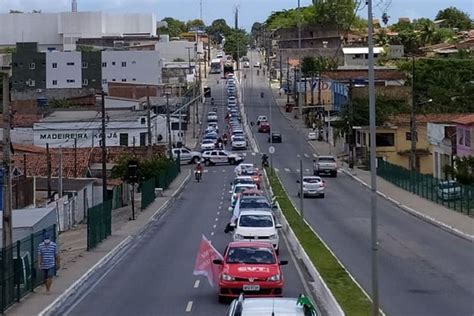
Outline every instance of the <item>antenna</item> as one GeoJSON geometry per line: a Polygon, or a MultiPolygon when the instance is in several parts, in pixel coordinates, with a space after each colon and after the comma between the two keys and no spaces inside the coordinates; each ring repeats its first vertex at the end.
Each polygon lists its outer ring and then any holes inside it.
{"type": "Polygon", "coordinates": [[[77,12],[77,0],[72,0],[71,9],[72,12],[77,12]]]}

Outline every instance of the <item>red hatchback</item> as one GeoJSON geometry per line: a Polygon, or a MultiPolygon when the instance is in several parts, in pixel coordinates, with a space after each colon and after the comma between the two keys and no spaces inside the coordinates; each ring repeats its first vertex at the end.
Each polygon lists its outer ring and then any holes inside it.
{"type": "Polygon", "coordinates": [[[247,297],[252,296],[258,297],[265,296],[274,297],[283,295],[283,286],[284,284],[282,272],[280,266],[288,264],[288,261],[279,261],[272,244],[264,242],[230,242],[225,251],[223,260],[217,259],[212,262],[215,264],[222,265],[222,268],[219,279],[219,302],[225,301],[228,298],[236,298],[243,292],[247,297]]]}
{"type": "Polygon", "coordinates": [[[258,128],[258,132],[261,133],[269,133],[270,131],[270,126],[268,122],[261,122],[258,128]]]}

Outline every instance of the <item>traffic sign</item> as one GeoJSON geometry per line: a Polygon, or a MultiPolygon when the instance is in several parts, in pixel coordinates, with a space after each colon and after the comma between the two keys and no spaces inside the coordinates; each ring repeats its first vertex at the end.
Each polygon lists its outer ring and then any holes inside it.
{"type": "Polygon", "coordinates": [[[270,146],[268,150],[270,154],[274,154],[275,152],[275,147],[274,146],[270,146]]]}

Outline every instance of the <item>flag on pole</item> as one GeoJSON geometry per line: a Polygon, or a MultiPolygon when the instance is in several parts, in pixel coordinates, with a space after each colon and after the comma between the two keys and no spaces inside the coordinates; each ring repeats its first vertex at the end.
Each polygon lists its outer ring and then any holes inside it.
{"type": "Polygon", "coordinates": [[[213,264],[213,259],[219,259],[223,260],[222,255],[216,250],[208,239],[202,234],[202,239],[199,247],[194,268],[193,275],[201,275],[206,276],[211,287],[215,286],[219,277],[220,270],[221,266],[213,264]]]}

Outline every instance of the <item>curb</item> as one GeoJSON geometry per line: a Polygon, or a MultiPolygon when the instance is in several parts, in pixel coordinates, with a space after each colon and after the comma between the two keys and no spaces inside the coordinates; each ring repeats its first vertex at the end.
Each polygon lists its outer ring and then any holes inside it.
{"type": "MultiPolygon", "coordinates": [[[[48,316],[53,314],[55,310],[59,308],[80,288],[100,269],[110,262],[124,249],[129,245],[133,238],[130,234],[110,251],[69,287],[49,305],[40,312],[37,316],[48,316]]],[[[140,235],[149,225],[151,221],[156,221],[159,214],[170,204],[175,200],[177,195],[179,195],[191,178],[191,170],[189,170],[188,174],[184,180],[176,190],[172,194],[170,198],[162,205],[158,209],[149,219],[147,223],[135,234],[140,235]]]]}
{"type": "MultiPolygon", "coordinates": [[[[448,232],[466,240],[471,241],[473,240],[474,236],[465,233],[453,227],[439,221],[427,215],[423,214],[416,210],[407,206],[400,202],[377,190],[377,194],[390,202],[399,208],[407,213],[420,219],[434,226],[436,226],[448,232]]],[[[370,189],[370,185],[353,174],[349,171],[344,168],[341,168],[342,171],[353,179],[358,182],[362,185],[370,189]]]]}
{"type": "Polygon", "coordinates": [[[90,279],[95,272],[104,266],[112,260],[120,252],[127,246],[129,245],[133,238],[131,236],[127,236],[127,237],[102,258],[83,275],[77,280],[49,305],[41,311],[38,315],[43,316],[51,315],[55,310],[63,305],[65,301],[71,297],[76,291],[79,288],[90,279]]]}

